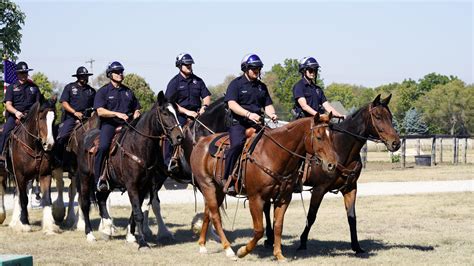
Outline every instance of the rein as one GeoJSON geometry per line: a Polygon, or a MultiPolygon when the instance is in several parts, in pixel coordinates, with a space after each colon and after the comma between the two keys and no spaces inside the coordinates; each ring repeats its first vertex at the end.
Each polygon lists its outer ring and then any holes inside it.
{"type": "Polygon", "coordinates": [[[368,137],[365,137],[361,135],[354,133],[340,127],[338,127],[333,124],[331,127],[332,130],[347,134],[359,139],[366,141],[368,140],[371,141],[378,143],[384,143],[383,139],[382,141],[381,139],[381,135],[379,131],[375,125],[375,123],[372,112],[376,107],[369,107],[369,113],[371,118],[372,124],[375,130],[376,130],[379,137],[374,137],[369,135],[368,137]]]}

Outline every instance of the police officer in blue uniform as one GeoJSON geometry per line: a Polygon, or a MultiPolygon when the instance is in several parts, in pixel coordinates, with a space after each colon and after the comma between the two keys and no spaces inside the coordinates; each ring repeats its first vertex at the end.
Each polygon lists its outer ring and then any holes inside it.
{"type": "MultiPolygon", "coordinates": [[[[270,96],[266,85],[260,81],[260,75],[263,64],[260,58],[255,54],[248,54],[241,60],[241,69],[244,74],[236,78],[229,84],[225,97],[225,102],[227,103],[232,115],[232,124],[229,129],[230,147],[227,151],[225,164],[224,181],[228,178],[242,150],[246,140],[245,133],[246,129],[260,123],[263,109],[266,114],[275,122],[278,118],[272,104],[272,100],[270,96]]],[[[228,191],[230,193],[236,193],[231,181],[228,191]]]]}
{"type": "MultiPolygon", "coordinates": [[[[210,103],[211,99],[211,94],[202,79],[193,73],[192,65],[194,61],[190,54],[186,53],[181,53],[176,57],[175,66],[179,69],[179,73],[170,80],[166,89],[165,96],[169,99],[174,99],[178,106],[178,112],[177,117],[180,124],[182,127],[186,124],[188,117],[195,118],[199,115],[203,114],[210,103]]],[[[174,160],[170,162],[171,158],[172,146],[168,141],[165,147],[165,162],[169,170],[173,170],[177,165],[176,161],[174,160]]]]}
{"type": "Polygon", "coordinates": [[[57,142],[58,148],[58,154],[60,158],[63,158],[62,154],[63,154],[64,147],[68,140],[71,133],[77,122],[90,116],[92,112],[92,109],[96,93],[95,89],[88,85],[89,77],[94,74],[88,72],[88,70],[82,66],[76,69],[76,74],[72,75],[72,76],[77,78],[77,81],[67,84],[64,89],[60,98],[60,101],[64,110],[61,123],[58,130],[57,142]]]}
{"type": "Polygon", "coordinates": [[[95,97],[93,106],[100,118],[101,123],[100,128],[100,142],[98,150],[96,154],[94,168],[94,174],[97,185],[97,190],[103,192],[107,191],[109,187],[105,178],[101,176],[101,169],[103,161],[108,152],[116,128],[124,124],[129,119],[129,115],[133,114],[133,119],[140,117],[140,104],[131,89],[122,84],[124,78],[123,76],[124,68],[121,63],[114,61],[106,68],[106,75],[111,81],[99,89],[95,97]]]}
{"type": "Polygon", "coordinates": [[[25,113],[29,111],[32,105],[38,101],[43,97],[39,89],[33,82],[28,79],[28,72],[34,69],[29,69],[27,63],[22,61],[16,64],[16,72],[18,81],[8,86],[5,94],[4,101],[6,109],[6,122],[3,128],[3,133],[0,138],[0,163],[4,163],[5,159],[4,154],[4,150],[6,142],[11,132],[15,127],[15,119],[22,119],[25,115],[25,113]]]}
{"type": "Polygon", "coordinates": [[[293,94],[295,102],[294,110],[296,119],[304,117],[313,116],[317,113],[323,114],[325,109],[326,111],[331,112],[336,116],[345,117],[344,115],[340,114],[337,110],[333,108],[327,100],[322,88],[315,84],[319,68],[319,64],[314,57],[305,57],[300,60],[299,67],[299,71],[302,75],[302,79],[295,84],[293,88],[293,94]]]}

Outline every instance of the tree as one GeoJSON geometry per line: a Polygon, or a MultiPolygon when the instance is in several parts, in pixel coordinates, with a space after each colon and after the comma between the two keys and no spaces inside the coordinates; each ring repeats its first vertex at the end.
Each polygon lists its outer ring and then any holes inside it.
{"type": "Polygon", "coordinates": [[[31,80],[36,84],[45,98],[49,99],[54,94],[53,89],[53,85],[45,74],[41,72],[37,72],[31,76],[31,80]]]}
{"type": "Polygon", "coordinates": [[[345,84],[333,83],[327,87],[325,91],[325,96],[327,97],[328,101],[339,101],[345,108],[349,108],[356,107],[355,101],[355,97],[353,89],[354,85],[345,84]]]}
{"type": "Polygon", "coordinates": [[[449,76],[442,75],[435,73],[431,73],[426,75],[421,79],[419,80],[418,89],[419,93],[425,93],[430,91],[437,85],[444,85],[454,80],[455,80],[459,79],[455,76],[449,76]]]}
{"type": "Polygon", "coordinates": [[[443,85],[437,85],[430,91],[426,93],[424,97],[419,99],[415,105],[418,109],[422,110],[424,119],[430,125],[430,131],[437,133],[462,134],[470,133],[474,132],[474,85],[466,86],[463,81],[457,79],[443,85]]]}
{"type": "Polygon", "coordinates": [[[143,111],[147,111],[151,109],[152,106],[156,101],[154,93],[147,82],[146,82],[144,78],[136,74],[130,73],[125,75],[124,79],[123,84],[131,89],[134,93],[136,97],[139,101],[143,111]]]}
{"type": "Polygon", "coordinates": [[[105,71],[95,77],[91,82],[91,86],[96,87],[94,88],[98,89],[109,82],[109,80],[106,75],[105,71]]]}
{"type": "Polygon", "coordinates": [[[214,101],[219,98],[225,95],[227,88],[230,83],[236,77],[233,75],[227,75],[224,80],[223,83],[213,86],[209,86],[208,88],[211,93],[211,100],[214,101]]]}
{"type": "Polygon", "coordinates": [[[26,16],[19,8],[17,4],[12,2],[9,0],[2,0],[0,3],[0,14],[3,14],[0,17],[0,40],[3,44],[4,50],[1,55],[6,54],[12,59],[15,60],[17,54],[19,54],[21,50],[20,46],[22,34],[20,32],[25,21],[26,16]]]}
{"type": "Polygon", "coordinates": [[[426,124],[424,122],[422,116],[417,110],[416,108],[412,108],[407,111],[403,120],[402,127],[402,133],[404,133],[408,135],[421,134],[425,134],[428,132],[428,128],[426,124]]]}

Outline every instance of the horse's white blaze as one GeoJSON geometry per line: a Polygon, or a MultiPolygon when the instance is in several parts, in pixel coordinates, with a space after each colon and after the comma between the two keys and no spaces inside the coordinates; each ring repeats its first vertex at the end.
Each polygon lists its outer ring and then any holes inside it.
{"type": "Polygon", "coordinates": [[[177,117],[176,111],[173,107],[172,105],[168,105],[167,108],[174,116],[177,123],[182,133],[183,133],[183,130],[181,126],[177,117]]]}
{"type": "Polygon", "coordinates": [[[325,131],[328,138],[330,137],[329,132],[329,130],[327,128],[325,131]]]}
{"type": "Polygon", "coordinates": [[[53,134],[52,129],[55,113],[52,111],[48,111],[47,116],[46,114],[47,126],[47,139],[46,144],[44,148],[46,150],[51,150],[54,144],[54,138],[53,134]]]}

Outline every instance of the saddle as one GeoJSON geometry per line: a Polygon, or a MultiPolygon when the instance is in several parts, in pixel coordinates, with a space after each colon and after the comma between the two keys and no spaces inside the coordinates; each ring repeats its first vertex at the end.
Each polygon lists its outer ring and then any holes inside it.
{"type": "MultiPolygon", "coordinates": [[[[246,141],[244,147],[240,156],[232,171],[232,173],[224,185],[225,191],[231,182],[235,182],[236,191],[240,191],[240,185],[243,184],[243,180],[238,179],[239,176],[245,176],[245,163],[247,160],[247,155],[251,154],[254,148],[263,134],[263,129],[260,134],[256,134],[256,128],[248,128],[245,133],[246,137],[246,141]]],[[[221,183],[224,175],[225,169],[225,152],[230,146],[230,141],[228,133],[223,133],[216,136],[210,143],[208,149],[209,154],[213,157],[217,159],[214,167],[214,179],[221,183]]]]}
{"type": "MultiPolygon", "coordinates": [[[[100,130],[96,129],[94,129],[87,135],[84,141],[85,141],[85,147],[88,152],[90,155],[94,155],[97,153],[100,142],[99,137],[100,130]]],[[[109,150],[109,156],[114,154],[117,149],[117,145],[113,144],[117,142],[120,143],[120,141],[123,135],[122,133],[124,132],[123,128],[121,126],[116,128],[115,132],[113,138],[112,136],[111,146],[109,150]]]]}

